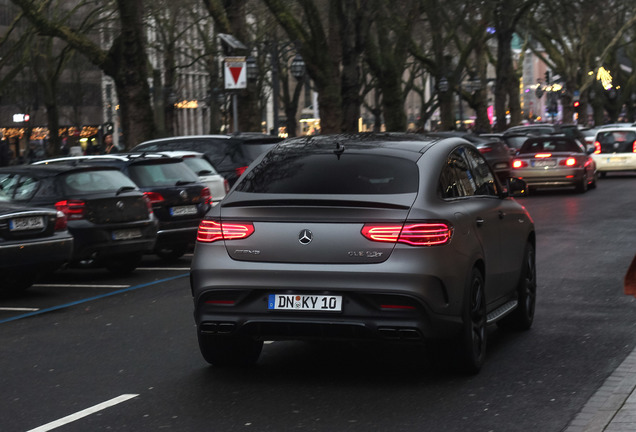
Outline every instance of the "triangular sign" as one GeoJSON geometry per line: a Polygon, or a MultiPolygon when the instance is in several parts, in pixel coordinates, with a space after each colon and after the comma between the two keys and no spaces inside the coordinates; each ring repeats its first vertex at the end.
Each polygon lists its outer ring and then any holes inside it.
{"type": "Polygon", "coordinates": [[[242,66],[238,67],[234,67],[230,66],[229,69],[231,73],[233,80],[235,84],[238,84],[239,77],[243,68],[242,66]]]}

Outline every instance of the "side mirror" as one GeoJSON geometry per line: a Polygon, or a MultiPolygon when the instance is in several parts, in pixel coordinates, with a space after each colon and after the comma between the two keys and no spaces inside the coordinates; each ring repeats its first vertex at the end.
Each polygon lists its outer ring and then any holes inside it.
{"type": "Polygon", "coordinates": [[[528,195],[528,189],[526,181],[522,179],[512,177],[507,179],[507,190],[505,191],[505,195],[511,197],[522,197],[528,195]]]}

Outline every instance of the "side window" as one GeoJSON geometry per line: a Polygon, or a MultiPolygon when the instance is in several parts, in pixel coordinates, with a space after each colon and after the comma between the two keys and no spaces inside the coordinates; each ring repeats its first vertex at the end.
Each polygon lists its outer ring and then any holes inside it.
{"type": "Polygon", "coordinates": [[[477,185],[466,159],[462,156],[464,149],[460,148],[453,151],[448,157],[441,174],[439,187],[442,198],[453,198],[470,196],[474,195],[477,189],[477,185]]]}
{"type": "Polygon", "coordinates": [[[471,167],[474,174],[474,178],[476,185],[476,189],[474,195],[491,196],[498,196],[497,184],[494,176],[485,158],[476,150],[472,148],[466,148],[465,155],[471,167]]]}
{"type": "Polygon", "coordinates": [[[19,179],[18,175],[10,173],[4,173],[0,175],[0,194],[5,197],[12,198],[18,183],[18,179],[19,179]]]}
{"type": "Polygon", "coordinates": [[[39,180],[31,177],[22,177],[19,182],[15,188],[13,196],[14,200],[27,200],[31,198],[34,194],[37,189],[39,184],[39,180]]]}

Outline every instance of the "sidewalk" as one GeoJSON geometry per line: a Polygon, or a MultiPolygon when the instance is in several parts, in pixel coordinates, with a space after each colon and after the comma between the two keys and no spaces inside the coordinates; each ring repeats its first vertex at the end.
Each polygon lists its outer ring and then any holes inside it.
{"type": "Polygon", "coordinates": [[[636,432],[636,349],[627,356],[624,361],[612,374],[588,401],[563,432],[636,432]]]}

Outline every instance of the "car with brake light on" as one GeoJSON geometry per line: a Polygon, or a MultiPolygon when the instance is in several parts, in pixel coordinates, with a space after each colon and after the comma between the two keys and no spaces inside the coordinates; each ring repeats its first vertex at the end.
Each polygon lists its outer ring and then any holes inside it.
{"type": "Polygon", "coordinates": [[[598,175],[595,160],[590,156],[591,150],[586,150],[585,146],[576,139],[564,136],[550,135],[552,136],[529,137],[522,145],[512,163],[514,176],[525,180],[530,190],[538,188],[563,187],[574,187],[576,192],[583,193],[590,188],[596,188],[598,175]]]}
{"type": "Polygon", "coordinates": [[[44,208],[30,207],[10,202],[0,188],[0,296],[13,296],[21,293],[32,285],[38,276],[42,276],[53,272],[71,260],[73,249],[73,238],[68,231],[66,216],[59,210],[44,208]]]}
{"type": "Polygon", "coordinates": [[[65,157],[41,161],[36,164],[83,164],[116,168],[131,179],[138,187],[149,201],[154,215],[158,222],[157,238],[152,252],[166,260],[178,259],[194,246],[199,222],[211,206],[211,197],[209,188],[200,182],[198,177],[181,158],[176,158],[161,154],[145,153],[120,153],[112,155],[65,157]]]}
{"type": "Polygon", "coordinates": [[[636,171],[636,127],[607,127],[598,129],[594,141],[595,150],[592,156],[597,165],[601,178],[612,172],[636,171]]]}
{"type": "Polygon", "coordinates": [[[218,173],[224,177],[231,187],[253,160],[284,138],[258,133],[237,133],[232,135],[202,135],[167,137],[146,141],[139,144],[132,149],[133,152],[193,151],[204,153],[218,173]]]}
{"type": "Polygon", "coordinates": [[[73,236],[73,251],[70,264],[100,266],[116,273],[132,272],[139,264],[144,253],[153,248],[157,235],[157,224],[148,201],[133,182],[118,170],[114,168],[80,165],[16,165],[0,168],[0,187],[4,196],[12,202],[39,208],[43,207],[61,211],[66,217],[68,230],[73,236]]]}
{"type": "Polygon", "coordinates": [[[324,135],[287,139],[256,159],[223,201],[208,212],[199,227],[190,275],[199,348],[205,361],[217,366],[254,364],[258,360],[265,340],[345,340],[423,344],[431,340],[450,341],[458,368],[476,374],[485,362],[489,323],[524,331],[531,327],[534,317],[536,292],[535,233],[533,221],[525,208],[512,197],[524,195],[525,181],[511,178],[502,186],[485,158],[471,142],[458,137],[436,137],[423,134],[369,134],[324,135]]]}

